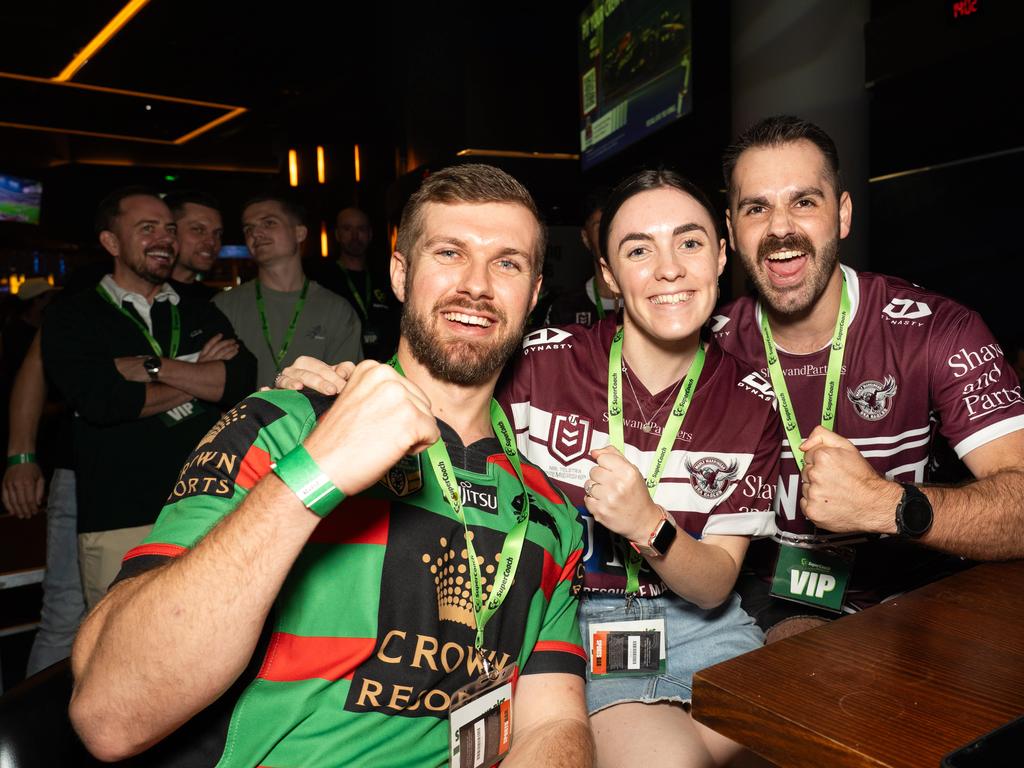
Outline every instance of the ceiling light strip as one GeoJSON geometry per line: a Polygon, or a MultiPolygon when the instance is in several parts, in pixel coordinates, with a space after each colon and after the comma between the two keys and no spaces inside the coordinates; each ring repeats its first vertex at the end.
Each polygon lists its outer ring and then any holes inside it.
{"type": "Polygon", "coordinates": [[[456,156],[462,157],[467,156],[503,157],[516,158],[539,159],[562,160],[578,160],[580,155],[571,153],[537,152],[533,152],[506,150],[495,150],[467,148],[457,152],[456,156]]]}
{"type": "Polygon", "coordinates": [[[52,81],[62,83],[68,81],[76,75],[78,71],[124,27],[144,6],[148,4],[149,0],[130,0],[72,60],[52,81]]]}
{"type": "Polygon", "coordinates": [[[226,122],[231,120],[247,111],[246,108],[240,107],[230,112],[215,119],[200,127],[195,130],[176,139],[172,143],[176,145],[181,145],[214,128],[226,122]]]}

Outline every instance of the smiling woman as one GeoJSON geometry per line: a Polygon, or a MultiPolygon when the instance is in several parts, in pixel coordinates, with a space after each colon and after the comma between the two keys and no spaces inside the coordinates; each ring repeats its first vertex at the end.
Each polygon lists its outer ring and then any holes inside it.
{"type": "Polygon", "coordinates": [[[774,411],[744,380],[748,373],[738,361],[702,341],[702,331],[718,299],[717,280],[725,265],[725,247],[712,208],[701,191],[672,171],[648,170],[625,179],[612,192],[604,208],[600,236],[604,278],[625,303],[622,318],[609,317],[592,327],[568,326],[556,331],[566,343],[546,346],[552,328],[529,335],[502,401],[513,416],[521,450],[558,482],[583,515],[588,529],[581,628],[591,653],[587,697],[600,765],[667,761],[679,765],[706,765],[729,760],[740,748],[690,720],[688,708],[694,671],[760,646],[763,638],[732,591],[750,537],[774,532],[770,495],[777,482],[780,434],[774,411]]]}

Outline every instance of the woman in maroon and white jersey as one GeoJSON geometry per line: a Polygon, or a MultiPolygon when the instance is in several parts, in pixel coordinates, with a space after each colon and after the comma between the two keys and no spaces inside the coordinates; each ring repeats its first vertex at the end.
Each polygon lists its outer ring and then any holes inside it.
{"type": "Polygon", "coordinates": [[[621,319],[610,317],[589,328],[577,325],[537,330],[527,336],[509,383],[499,397],[512,418],[521,451],[551,477],[581,510],[588,534],[581,628],[592,655],[587,693],[600,765],[643,764],[648,759],[675,765],[726,763],[739,748],[691,719],[687,713],[694,671],[760,646],[764,637],[741,607],[732,589],[751,537],[774,533],[771,502],[778,475],[781,432],[771,398],[748,382],[749,369],[714,345],[704,345],[701,333],[718,299],[717,280],[725,265],[725,245],[706,195],[673,171],[650,170],[631,175],[613,190],[604,210],[599,242],[605,279],[625,302],[621,319]],[[650,674],[600,674],[594,659],[605,651],[597,642],[595,624],[634,620],[637,632],[656,616],[664,617],[666,665],[650,674]],[[644,553],[636,583],[628,584],[630,541],[644,553]],[[684,391],[694,376],[697,382],[687,409],[684,391]],[[621,373],[616,378],[615,345],[621,350],[621,373]],[[614,448],[616,420],[622,431],[622,444],[614,448]],[[625,609],[628,586],[637,598],[625,609]],[[663,455],[661,474],[654,468],[663,455]]]}

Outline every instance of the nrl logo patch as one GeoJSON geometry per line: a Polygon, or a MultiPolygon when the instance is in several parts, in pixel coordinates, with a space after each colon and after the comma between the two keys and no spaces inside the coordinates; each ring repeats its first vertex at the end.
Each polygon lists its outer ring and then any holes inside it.
{"type": "Polygon", "coordinates": [[[686,458],[685,466],[690,475],[692,488],[697,494],[706,499],[715,499],[720,497],[724,494],[729,483],[738,477],[738,462],[734,460],[727,465],[723,460],[713,456],[701,458],[692,463],[686,458]]]}
{"type": "Polygon", "coordinates": [[[418,492],[422,487],[423,483],[420,456],[405,456],[384,475],[379,482],[397,496],[402,497],[418,492]]]}
{"type": "Polygon", "coordinates": [[[589,451],[591,435],[591,421],[573,414],[557,414],[552,421],[549,439],[550,450],[552,455],[565,465],[583,457],[589,451]]]}
{"type": "Polygon", "coordinates": [[[894,377],[886,375],[883,382],[871,380],[864,381],[854,390],[847,389],[848,398],[861,418],[870,421],[878,421],[885,417],[891,409],[893,398],[897,392],[898,388],[894,377]]]}

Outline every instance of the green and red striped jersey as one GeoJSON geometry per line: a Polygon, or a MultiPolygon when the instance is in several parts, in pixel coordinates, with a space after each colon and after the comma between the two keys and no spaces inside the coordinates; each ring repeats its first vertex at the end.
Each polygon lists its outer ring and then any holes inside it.
{"type": "MultiPolygon", "coordinates": [[[[180,751],[180,760],[160,764],[324,768],[342,765],[404,766],[445,764],[447,757],[447,712],[452,693],[480,675],[463,528],[444,499],[425,458],[407,457],[370,490],[345,500],[315,530],[285,580],[246,679],[216,704],[221,715],[204,714],[208,732],[196,735],[192,722],[184,728],[191,748],[180,751]]],[[[122,579],[193,548],[219,520],[232,512],[275,463],[304,439],[334,399],[305,392],[275,391],[253,395],[224,416],[191,454],[150,537],[126,556],[122,579]]],[[[521,674],[556,672],[584,674],[585,660],[577,623],[577,597],[581,582],[582,527],[575,510],[536,467],[522,461],[530,503],[530,523],[518,571],[504,604],[485,627],[484,653],[495,667],[517,664],[521,674]]],[[[463,446],[453,431],[441,423],[442,433],[454,464],[486,591],[493,585],[499,552],[521,502],[522,487],[496,439],[463,446]]]]}

